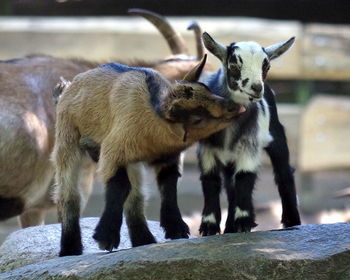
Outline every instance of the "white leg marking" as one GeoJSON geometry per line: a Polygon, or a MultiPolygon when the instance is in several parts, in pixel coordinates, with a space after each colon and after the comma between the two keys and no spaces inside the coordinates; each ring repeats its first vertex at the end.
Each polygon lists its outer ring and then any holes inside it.
{"type": "Polygon", "coordinates": [[[209,214],[211,215],[203,216],[202,221],[205,222],[206,222],[214,224],[216,223],[216,219],[214,214],[213,213],[209,214]]]}
{"type": "Polygon", "coordinates": [[[236,207],[235,212],[235,220],[240,219],[238,218],[248,217],[249,215],[248,211],[244,210],[242,210],[238,207],[236,207]]]}
{"type": "Polygon", "coordinates": [[[200,151],[201,154],[202,166],[204,174],[206,174],[212,170],[215,167],[216,163],[215,157],[213,152],[212,149],[208,149],[203,147],[200,151]]]}

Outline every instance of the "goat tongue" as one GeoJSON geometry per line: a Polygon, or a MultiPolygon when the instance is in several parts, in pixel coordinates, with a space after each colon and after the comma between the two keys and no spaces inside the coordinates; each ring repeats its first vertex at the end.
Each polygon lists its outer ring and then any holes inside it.
{"type": "Polygon", "coordinates": [[[247,109],[243,106],[242,105],[239,109],[238,113],[241,114],[239,113],[244,113],[246,110],[247,109]]]}

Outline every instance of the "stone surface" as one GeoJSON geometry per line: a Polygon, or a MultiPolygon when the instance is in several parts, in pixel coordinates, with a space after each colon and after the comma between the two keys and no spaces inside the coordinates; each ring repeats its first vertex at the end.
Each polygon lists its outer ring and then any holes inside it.
{"type": "Polygon", "coordinates": [[[232,234],[185,240],[171,241],[160,244],[155,244],[109,253],[90,253],[85,255],[52,259],[16,269],[0,275],[0,279],[14,280],[29,279],[41,280],[48,279],[52,280],[61,279],[97,279],[101,280],[118,279],[138,279],[225,279],[248,280],[258,279],[279,280],[305,280],[346,280],[350,279],[350,222],[341,224],[300,226],[294,230],[272,231],[232,234]]]}
{"type": "MultiPolygon", "coordinates": [[[[4,272],[26,265],[58,257],[60,242],[61,227],[59,223],[49,225],[26,228],[12,233],[4,242],[0,248],[0,273],[4,272]]],[[[84,250],[84,255],[88,254],[101,253],[102,251],[98,247],[92,237],[95,228],[99,218],[84,218],[80,220],[84,250]]],[[[163,231],[160,227],[159,222],[149,221],[148,224],[151,231],[158,242],[164,242],[165,240],[163,231]]],[[[127,228],[125,222],[124,222],[121,229],[121,239],[119,249],[125,249],[131,247],[127,228]]]]}

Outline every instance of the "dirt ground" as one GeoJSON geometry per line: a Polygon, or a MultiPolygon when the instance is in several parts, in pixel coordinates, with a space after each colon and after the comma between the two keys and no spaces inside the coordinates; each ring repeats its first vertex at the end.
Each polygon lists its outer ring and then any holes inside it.
{"type": "MultiPolygon", "coordinates": [[[[346,198],[335,198],[337,191],[343,188],[350,186],[350,181],[349,170],[337,170],[339,171],[320,172],[308,177],[304,178],[296,171],[296,178],[301,215],[303,224],[350,221],[350,197],[346,198]]],[[[280,228],[281,207],[278,192],[273,180],[272,169],[268,166],[264,166],[261,170],[254,194],[254,198],[257,215],[257,219],[258,227],[254,230],[266,230],[280,228]]],[[[179,184],[178,190],[179,204],[183,215],[186,221],[190,226],[192,234],[197,235],[200,221],[200,215],[203,204],[198,170],[195,165],[185,165],[184,174],[179,184]]],[[[147,218],[151,220],[158,220],[160,204],[159,195],[152,172],[147,172],[145,189],[147,194],[147,206],[146,210],[147,218]]],[[[102,213],[104,198],[102,185],[97,181],[95,184],[94,191],[83,214],[84,217],[94,216],[98,216],[102,213]]],[[[0,223],[0,244],[4,241],[5,237],[12,232],[19,229],[16,217],[7,221],[0,223]]],[[[225,218],[227,206],[225,193],[223,192],[221,198],[222,202],[223,222],[225,222],[225,218]]],[[[47,223],[57,223],[57,218],[55,213],[51,213],[47,218],[47,223]]]]}

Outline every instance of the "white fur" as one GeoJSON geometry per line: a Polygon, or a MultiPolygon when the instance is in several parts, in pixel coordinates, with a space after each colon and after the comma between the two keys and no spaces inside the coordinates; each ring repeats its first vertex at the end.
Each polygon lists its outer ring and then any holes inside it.
{"type": "Polygon", "coordinates": [[[205,174],[209,173],[216,165],[215,152],[215,150],[209,147],[203,146],[202,146],[200,150],[202,162],[202,167],[204,175],[205,174]]]}
{"type": "MultiPolygon", "coordinates": [[[[234,45],[239,47],[234,52],[236,56],[240,56],[244,62],[242,64],[238,59],[238,64],[241,68],[241,77],[239,81],[237,81],[242,92],[239,90],[233,90],[228,88],[231,94],[231,98],[236,102],[243,105],[248,105],[250,102],[248,94],[255,94],[251,88],[252,84],[260,83],[263,87],[262,72],[262,67],[264,59],[268,59],[267,54],[263,51],[261,46],[255,42],[248,41],[250,42],[239,42],[234,45]],[[249,79],[248,83],[244,86],[242,84],[243,80],[248,79],[249,79]]],[[[256,101],[260,99],[256,99],[256,101]]],[[[229,67],[229,65],[226,66],[229,67]]]]}
{"type": "Polygon", "coordinates": [[[242,210],[237,206],[235,209],[235,220],[240,219],[238,218],[249,217],[249,215],[248,211],[244,210],[242,210]]]}
{"type": "Polygon", "coordinates": [[[240,138],[234,147],[230,149],[229,145],[232,135],[235,135],[236,126],[234,124],[225,130],[225,140],[224,149],[217,149],[203,145],[200,150],[202,162],[202,167],[204,174],[209,173],[217,164],[216,160],[218,160],[225,165],[231,162],[235,162],[236,173],[241,171],[256,172],[261,162],[261,157],[262,151],[272,140],[272,136],[270,135],[269,128],[270,115],[268,109],[266,101],[262,101],[265,110],[265,114],[261,108],[258,111],[257,133],[254,135],[249,134],[240,138]],[[250,148],[254,145],[257,145],[257,150],[250,148]],[[249,145],[246,143],[252,143],[249,145]]]}
{"type": "Polygon", "coordinates": [[[216,224],[216,219],[214,214],[212,212],[211,214],[204,216],[203,215],[202,221],[205,223],[209,223],[216,224]]]}

